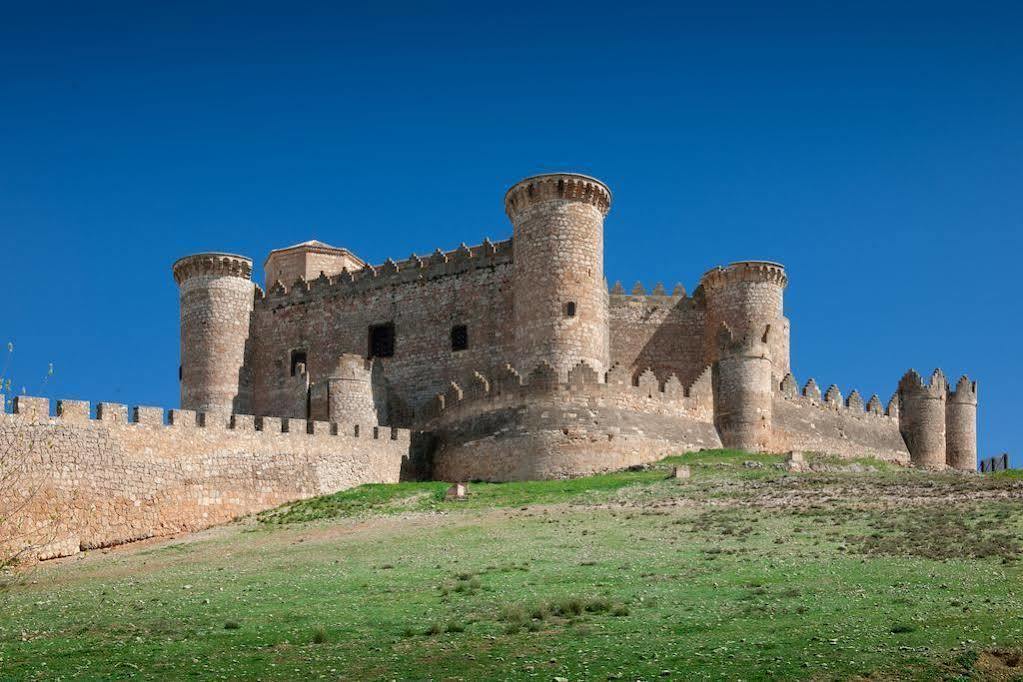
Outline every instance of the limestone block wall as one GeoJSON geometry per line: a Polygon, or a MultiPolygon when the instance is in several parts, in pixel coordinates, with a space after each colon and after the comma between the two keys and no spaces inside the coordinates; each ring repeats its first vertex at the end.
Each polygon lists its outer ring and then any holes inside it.
{"type": "Polygon", "coordinates": [[[342,354],[368,355],[368,330],[371,325],[394,323],[394,356],[374,360],[397,400],[415,410],[444,388],[444,379],[478,367],[495,368],[513,360],[512,249],[510,240],[467,247],[370,267],[358,271],[271,287],[264,296],[257,296],[252,316],[251,374],[254,380],[254,413],[266,415],[293,414],[294,397],[277,386],[287,387],[292,350],[306,351],[306,369],[312,385],[331,376],[342,354]],[[467,350],[452,349],[452,326],[465,325],[469,337],[467,350]]]}
{"type": "Polygon", "coordinates": [[[410,432],[368,424],[345,424],[174,410],[99,403],[93,419],[88,402],[58,401],[56,416],[51,417],[49,400],[18,397],[12,414],[0,411],[0,441],[9,452],[17,452],[19,487],[25,505],[15,520],[15,527],[25,530],[25,536],[6,540],[43,547],[37,552],[41,558],[64,556],[86,549],[107,546],[160,535],[200,529],[287,502],[368,483],[397,482],[409,465],[410,432]]]}
{"type": "Polygon", "coordinates": [[[858,392],[853,390],[845,400],[836,385],[831,385],[823,395],[814,379],[810,379],[800,392],[793,376],[788,373],[775,390],[773,401],[773,450],[779,452],[794,450],[828,453],[846,457],[872,457],[906,464],[910,463],[910,454],[900,432],[898,401],[895,395],[884,407],[876,394],[865,403],[858,392]]]}
{"type": "Polygon", "coordinates": [[[694,381],[707,366],[704,356],[705,312],[702,300],[687,296],[680,284],[669,295],[661,284],[648,294],[641,283],[637,283],[628,294],[618,282],[611,290],[609,300],[610,359],[612,364],[617,364],[639,371],[649,368],[664,382],[673,373],[686,385],[694,381]]]}
{"type": "Polygon", "coordinates": [[[437,396],[423,420],[433,437],[433,478],[445,480],[484,480],[499,481],[556,478],[614,470],[682,452],[722,446],[712,423],[711,375],[709,368],[686,390],[675,376],[662,384],[649,369],[634,380],[630,370],[616,365],[602,378],[585,362],[570,370],[567,383],[559,381],[552,366],[542,363],[525,378],[509,367],[487,378],[478,372],[460,383],[452,382],[444,394],[437,396]]]}

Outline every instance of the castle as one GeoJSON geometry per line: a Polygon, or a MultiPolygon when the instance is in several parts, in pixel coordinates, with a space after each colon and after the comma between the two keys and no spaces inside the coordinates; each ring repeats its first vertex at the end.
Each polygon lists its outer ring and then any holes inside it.
{"type": "Polygon", "coordinates": [[[904,376],[895,395],[884,405],[876,394],[866,401],[854,390],[844,398],[834,384],[823,393],[812,379],[800,390],[789,370],[790,326],[782,308],[787,276],[781,264],[759,261],[740,262],[706,271],[695,291],[608,287],[604,275],[603,225],[613,200],[608,186],[588,176],[564,173],[529,177],[508,189],[503,203],[513,227],[512,239],[370,265],[348,250],[313,241],[273,251],[265,261],[266,292],[252,282],[250,259],[210,252],[181,258],[172,268],[181,299],[181,404],[188,410],[386,425],[414,430],[432,476],[448,480],[511,480],[583,474],[646,462],[671,453],[721,446],[756,451],[810,450],[967,470],[976,468],[976,383],[964,377],[952,389],[939,370],[926,382],[913,371],[904,376]]]}
{"type": "Polygon", "coordinates": [[[0,535],[0,549],[45,558],[208,526],[270,507],[359,485],[419,478],[504,481],[578,475],[627,467],[681,452],[722,447],[768,452],[805,451],[872,457],[930,468],[976,469],[977,384],[964,376],[952,388],[938,369],[926,381],[910,370],[888,402],[808,381],[800,390],[789,369],[790,326],[782,309],[787,273],[776,263],[751,261],[710,269],[694,291],[607,287],[603,266],[603,222],[611,207],[611,191],[601,182],[579,174],[528,177],[506,192],[505,207],[513,226],[512,239],[371,266],[344,249],[312,241],[271,252],[264,265],[268,291],[253,283],[250,259],[216,252],[189,256],[176,261],[172,271],[181,293],[181,410],[125,405],[17,396],[9,413],[0,394],[0,468],[17,501],[13,515],[0,514],[0,528],[18,528],[13,538],[0,535]]]}

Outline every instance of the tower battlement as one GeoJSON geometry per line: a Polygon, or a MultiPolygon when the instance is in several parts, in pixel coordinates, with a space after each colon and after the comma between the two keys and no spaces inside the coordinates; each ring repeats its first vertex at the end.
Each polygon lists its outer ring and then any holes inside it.
{"type": "Polygon", "coordinates": [[[569,173],[554,173],[533,176],[516,183],[507,192],[504,199],[506,214],[514,221],[518,214],[530,207],[548,201],[558,200],[588,203],[597,208],[605,216],[610,210],[612,195],[610,189],[601,181],[585,175],[569,173]]]}
{"type": "Polygon", "coordinates": [[[199,276],[214,276],[235,277],[243,279],[250,279],[252,274],[252,260],[246,257],[233,254],[211,252],[191,255],[179,259],[172,265],[172,271],[175,281],[179,285],[191,278],[199,276]]]}

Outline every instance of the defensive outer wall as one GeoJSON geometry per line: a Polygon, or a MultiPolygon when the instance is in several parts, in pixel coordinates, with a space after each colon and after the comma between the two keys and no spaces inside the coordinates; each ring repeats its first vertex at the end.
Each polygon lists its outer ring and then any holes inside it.
{"type": "Polygon", "coordinates": [[[265,263],[267,289],[252,282],[252,260],[232,253],[202,253],[179,259],[172,270],[180,292],[182,410],[131,409],[101,402],[93,415],[87,403],[61,401],[52,417],[48,401],[19,397],[9,415],[0,407],[0,436],[26,457],[24,528],[48,556],[206,526],[285,502],[365,483],[424,477],[451,480],[515,480],[583,475],[652,461],[669,454],[718,447],[770,452],[797,450],[876,458],[933,468],[976,469],[977,383],[963,376],[953,388],[938,369],[927,380],[910,370],[889,400],[821,388],[812,378],[800,389],[790,370],[790,324],[784,313],[785,268],[776,262],[746,261],[708,270],[695,290],[608,286],[604,278],[603,224],[612,207],[611,191],[599,180],[571,173],[530,177],[514,185],[504,197],[513,237],[370,266],[346,249],[311,241],[271,252],[265,263]]]}
{"type": "Polygon", "coordinates": [[[16,551],[29,546],[38,558],[50,558],[161,535],[200,529],[288,502],[372,482],[395,482],[409,474],[410,433],[406,430],[366,424],[348,424],[162,409],[99,402],[93,414],[88,402],[59,400],[53,417],[49,400],[20,396],[14,399],[11,414],[0,408],[0,446],[7,452],[19,452],[18,467],[8,472],[16,477],[21,497],[13,519],[2,527],[17,529],[16,537],[5,539],[16,551]]]}

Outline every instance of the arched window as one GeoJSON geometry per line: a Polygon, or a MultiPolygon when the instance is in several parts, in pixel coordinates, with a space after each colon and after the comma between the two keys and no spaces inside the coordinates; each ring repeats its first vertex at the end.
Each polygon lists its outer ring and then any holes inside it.
{"type": "Polygon", "coordinates": [[[576,302],[567,302],[565,305],[565,317],[574,317],[576,314],[576,302]]]}

